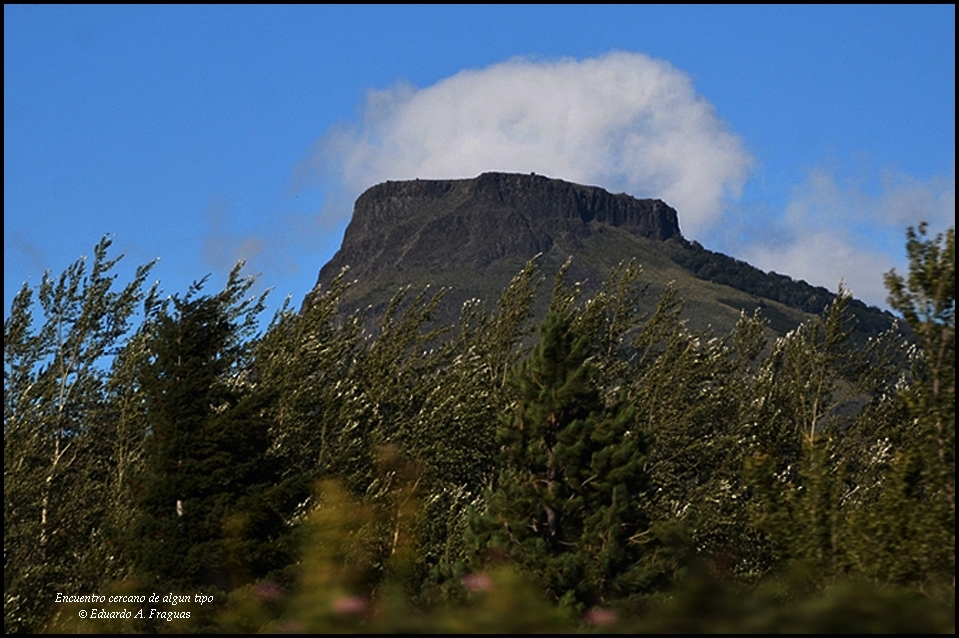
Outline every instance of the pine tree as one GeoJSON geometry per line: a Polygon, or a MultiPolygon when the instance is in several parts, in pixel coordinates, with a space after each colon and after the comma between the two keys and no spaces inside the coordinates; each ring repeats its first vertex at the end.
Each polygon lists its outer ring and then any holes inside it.
{"type": "Polygon", "coordinates": [[[503,555],[539,577],[551,597],[565,605],[582,608],[641,592],[653,577],[642,559],[648,526],[640,505],[646,479],[644,466],[647,441],[644,433],[634,429],[634,410],[620,402],[607,408],[591,378],[587,337],[574,334],[569,313],[550,313],[540,328],[541,340],[530,358],[514,370],[511,380],[520,397],[497,434],[503,449],[500,460],[501,474],[487,501],[487,511],[471,521],[471,532],[478,552],[503,555]]]}
{"type": "Polygon", "coordinates": [[[173,297],[174,314],[161,316],[150,344],[153,354],[140,379],[147,399],[148,430],[144,474],[138,486],[140,513],[131,541],[137,560],[137,570],[149,585],[166,587],[176,592],[199,586],[215,586],[222,589],[282,566],[277,543],[283,524],[283,503],[275,488],[278,473],[269,453],[269,428],[264,416],[267,398],[243,379],[244,356],[249,346],[242,339],[263,302],[239,301],[251,283],[239,280],[235,269],[224,292],[213,296],[195,296],[201,285],[195,285],[184,299],[173,297]]]}

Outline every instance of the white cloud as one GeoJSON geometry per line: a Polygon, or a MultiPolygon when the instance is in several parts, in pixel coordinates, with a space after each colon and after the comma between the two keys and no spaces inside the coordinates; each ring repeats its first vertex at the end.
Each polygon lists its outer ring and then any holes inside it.
{"type": "Polygon", "coordinates": [[[359,124],[336,126],[319,140],[309,166],[323,181],[345,192],[332,194],[336,201],[350,200],[369,186],[389,179],[438,178],[468,178],[487,171],[534,172],[644,197],[662,198],[679,211],[684,234],[694,238],[719,218],[726,196],[738,197],[752,162],[738,137],[729,132],[706,101],[696,94],[688,76],[665,62],[635,53],[612,53],[600,58],[543,62],[515,59],[480,70],[466,70],[421,90],[404,84],[368,93],[359,124]]]}
{"type": "Polygon", "coordinates": [[[765,270],[773,270],[835,290],[842,279],[855,296],[871,304],[885,306],[886,293],[882,275],[893,267],[904,273],[908,266],[905,257],[905,229],[922,221],[928,222],[933,235],[955,224],[955,172],[923,181],[894,170],[885,171],[872,191],[860,182],[839,183],[833,173],[817,167],[809,175],[805,183],[795,191],[783,217],[763,234],[767,243],[743,245],[736,250],[738,256],[765,270]],[[782,238],[772,246],[768,240],[773,237],[782,238]]]}

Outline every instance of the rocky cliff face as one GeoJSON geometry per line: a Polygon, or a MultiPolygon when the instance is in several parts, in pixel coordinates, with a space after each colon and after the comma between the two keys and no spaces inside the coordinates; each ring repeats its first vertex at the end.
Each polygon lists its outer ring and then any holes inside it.
{"type": "MultiPolygon", "coordinates": [[[[829,290],[758,269],[746,263],[687,241],[680,232],[677,212],[661,200],[642,199],[532,174],[485,173],[473,179],[388,182],[370,188],[358,198],[340,250],[320,271],[317,290],[325,290],[346,265],[350,267],[349,278],[357,283],[343,297],[344,311],[370,307],[375,318],[398,289],[410,284],[416,293],[428,285],[449,290],[440,314],[443,321],[454,321],[464,300],[477,298],[492,302],[524,264],[539,253],[541,273],[548,279],[572,256],[571,281],[583,282],[586,290],[598,285],[618,263],[634,259],[644,268],[644,279],[655,294],[671,281],[688,295],[685,313],[692,327],[726,329],[735,324],[740,312],[760,308],[780,335],[823,308],[834,298],[829,290]]],[[[853,302],[860,329],[873,334],[889,325],[891,317],[859,302],[853,302]]]]}
{"type": "Polygon", "coordinates": [[[672,239],[683,242],[676,211],[660,200],[640,200],[624,194],[612,194],[601,188],[574,184],[533,174],[485,173],[474,179],[458,180],[420,180],[384,183],[370,188],[358,198],[340,250],[321,271],[318,284],[325,287],[344,265],[351,266],[351,276],[361,280],[379,273],[385,267],[399,271],[422,268],[441,269],[463,267],[480,270],[501,258],[515,257],[525,260],[538,253],[547,253],[557,241],[579,242],[589,236],[597,224],[619,227],[637,236],[660,241],[672,239]]]}

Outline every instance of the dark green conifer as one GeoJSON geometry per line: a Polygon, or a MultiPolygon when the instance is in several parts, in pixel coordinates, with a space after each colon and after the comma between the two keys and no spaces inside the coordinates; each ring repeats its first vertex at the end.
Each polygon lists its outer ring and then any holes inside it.
{"type": "Polygon", "coordinates": [[[251,577],[261,576],[282,564],[276,543],[282,527],[282,502],[278,502],[277,472],[269,455],[269,429],[264,414],[266,398],[244,379],[241,368],[243,350],[242,333],[250,318],[249,302],[238,303],[239,296],[250,286],[236,279],[236,271],[225,291],[219,295],[195,297],[196,285],[184,299],[173,298],[174,313],[160,317],[152,343],[152,355],[141,380],[147,403],[148,432],[144,475],[138,487],[140,514],[133,540],[137,571],[153,586],[163,585],[177,592],[201,586],[215,586],[225,589],[251,577]],[[246,321],[237,320],[246,311],[246,321]]]}
{"type": "Polygon", "coordinates": [[[642,558],[648,525],[640,504],[646,480],[644,465],[647,442],[644,433],[635,429],[634,410],[621,402],[606,407],[591,378],[586,337],[574,334],[568,313],[550,313],[540,329],[542,339],[529,360],[522,363],[511,376],[520,397],[497,435],[502,446],[500,479],[488,498],[488,511],[472,520],[471,529],[479,552],[503,555],[539,577],[552,597],[566,605],[582,608],[641,592],[651,579],[642,558]]]}

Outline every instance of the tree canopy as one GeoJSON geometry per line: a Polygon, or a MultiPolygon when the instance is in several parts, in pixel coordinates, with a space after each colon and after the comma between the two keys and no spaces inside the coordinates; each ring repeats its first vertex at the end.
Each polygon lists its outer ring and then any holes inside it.
{"type": "Polygon", "coordinates": [[[955,514],[954,229],[930,239],[924,225],[908,232],[909,275],[885,274],[892,306],[906,327],[865,338],[855,331],[854,300],[841,288],[820,313],[782,337],[772,335],[761,312],[745,314],[728,334],[689,330],[681,318],[682,293],[668,286],[651,308],[639,266],[624,262],[590,295],[562,269],[544,298],[545,316],[533,317],[541,278],[533,259],[493,303],[467,302],[455,323],[436,321],[442,292],[399,290],[380,320],[340,311],[346,272],[297,313],[285,308],[261,331],[262,300],[236,267],[219,293],[204,293],[205,280],[163,301],[145,283],[151,264],[136,269],[129,283],[115,289],[117,263],[106,239],[96,246],[91,267],[83,260],[17,295],[4,326],[5,631],[422,631],[608,629],[631,631],[781,631],[954,629],[955,514]],[[191,613],[172,622],[80,619],[82,607],[51,603],[58,593],[159,592],[213,594],[210,606],[155,603],[157,611],[191,613]]]}

